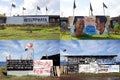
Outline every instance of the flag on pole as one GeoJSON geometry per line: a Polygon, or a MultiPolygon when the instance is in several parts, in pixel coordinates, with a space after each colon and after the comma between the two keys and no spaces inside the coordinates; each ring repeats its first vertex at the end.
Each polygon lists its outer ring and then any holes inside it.
{"type": "Polygon", "coordinates": [[[47,5],[46,7],[46,11],[48,11],[47,5]]]}
{"type": "Polygon", "coordinates": [[[90,2],[90,7],[91,13],[93,11],[91,3],[90,2]]]}
{"type": "Polygon", "coordinates": [[[108,8],[104,3],[103,1],[103,7],[108,8]]]}
{"type": "Polygon", "coordinates": [[[63,52],[66,52],[66,49],[64,49],[63,52]]]}
{"type": "Polygon", "coordinates": [[[77,8],[76,7],[75,0],[74,1],[73,9],[77,8]]]}
{"type": "Polygon", "coordinates": [[[23,10],[26,10],[25,6],[24,8],[23,6],[23,10]]]}
{"type": "Polygon", "coordinates": [[[16,5],[12,3],[12,7],[14,7],[15,9],[16,5]]]}
{"type": "Polygon", "coordinates": [[[41,7],[37,6],[37,10],[40,10],[40,8],[41,7]]]}
{"type": "Polygon", "coordinates": [[[30,43],[26,45],[25,51],[29,50],[27,49],[32,49],[33,48],[33,44],[31,43],[30,43]]]}

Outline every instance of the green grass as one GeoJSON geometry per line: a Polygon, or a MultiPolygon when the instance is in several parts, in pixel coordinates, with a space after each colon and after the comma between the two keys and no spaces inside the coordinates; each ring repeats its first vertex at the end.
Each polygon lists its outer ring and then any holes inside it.
{"type": "Polygon", "coordinates": [[[6,72],[6,68],[4,67],[0,67],[0,80],[59,80],[59,78],[54,77],[52,77],[48,76],[50,77],[42,76],[34,76],[30,75],[26,76],[17,76],[9,75],[5,75],[4,72],[6,72]]]}
{"type": "Polygon", "coordinates": [[[91,35],[85,35],[87,34],[76,36],[72,36],[70,35],[70,31],[65,31],[67,32],[61,32],[60,35],[61,40],[109,40],[107,39],[112,40],[120,40],[120,32],[115,34],[114,32],[110,32],[109,34],[97,35],[89,36],[91,35]]]}
{"type": "Polygon", "coordinates": [[[70,31],[69,30],[65,32],[60,32],[60,27],[58,26],[53,26],[55,27],[45,25],[33,26],[16,26],[12,25],[14,26],[5,26],[5,30],[4,28],[0,28],[0,40],[109,40],[107,39],[112,40],[120,40],[120,32],[115,34],[115,33],[111,31],[109,34],[108,36],[108,34],[104,35],[95,35],[91,36],[87,35],[73,36],[70,35],[70,31]]]}
{"type": "Polygon", "coordinates": [[[39,40],[53,40],[51,39],[55,40],[59,40],[60,39],[60,35],[59,37],[60,33],[59,26],[54,27],[42,26],[38,26],[34,27],[30,26],[5,26],[5,29],[1,29],[0,32],[0,39],[3,40],[1,39],[8,40],[14,40],[12,39],[17,40],[23,40],[21,39],[28,40],[32,40],[30,39],[34,40],[32,39],[39,40]]]}

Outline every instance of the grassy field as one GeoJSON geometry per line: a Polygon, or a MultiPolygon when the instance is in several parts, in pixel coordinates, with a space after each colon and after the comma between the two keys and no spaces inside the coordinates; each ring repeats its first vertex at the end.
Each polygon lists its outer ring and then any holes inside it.
{"type": "Polygon", "coordinates": [[[30,39],[34,40],[32,39],[39,40],[59,40],[60,39],[60,35],[59,37],[60,33],[59,26],[54,27],[46,26],[33,26],[35,27],[31,26],[5,26],[5,29],[1,29],[0,32],[0,39],[3,40],[1,39],[8,40],[14,40],[12,39],[17,40],[23,40],[21,39],[28,40],[32,40],[30,39]]]}
{"type": "Polygon", "coordinates": [[[120,32],[115,34],[114,32],[109,32],[109,34],[99,35],[95,35],[91,36],[87,35],[73,36],[70,35],[70,31],[65,31],[67,32],[61,32],[60,35],[61,40],[109,40],[107,39],[112,40],[120,40],[120,32]]]}
{"type": "Polygon", "coordinates": [[[95,35],[91,36],[87,35],[75,36],[74,37],[70,35],[70,31],[69,30],[62,32],[60,32],[60,27],[58,26],[53,26],[55,27],[42,25],[40,26],[5,26],[5,29],[0,29],[0,40],[106,40],[104,39],[109,40],[107,39],[116,40],[120,40],[120,32],[115,34],[115,33],[111,31],[109,34],[103,35],[95,35]]]}
{"type": "Polygon", "coordinates": [[[20,76],[22,77],[8,75],[7,77],[5,67],[0,67],[0,80],[61,80],[57,77],[47,77],[43,76],[45,77],[35,76],[20,76]]]}
{"type": "Polygon", "coordinates": [[[97,73],[81,73],[67,74],[62,74],[60,78],[56,77],[47,77],[43,76],[45,77],[41,76],[43,77],[39,76],[40,77],[36,76],[22,76],[20,77],[8,75],[7,77],[5,67],[0,67],[0,80],[120,80],[120,73],[101,73],[95,74],[97,73]]]}

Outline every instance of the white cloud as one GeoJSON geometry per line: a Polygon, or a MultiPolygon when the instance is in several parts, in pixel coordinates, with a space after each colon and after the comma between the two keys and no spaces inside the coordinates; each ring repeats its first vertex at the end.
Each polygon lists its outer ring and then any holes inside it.
{"type": "Polygon", "coordinates": [[[23,58],[26,59],[29,52],[29,51],[33,51],[31,50],[25,51],[25,48],[28,43],[33,43],[34,53],[35,59],[41,59],[39,58],[43,56],[47,53],[48,55],[57,54],[59,53],[59,41],[55,40],[1,40],[0,43],[0,51],[1,55],[0,57],[0,61],[5,61],[6,55],[7,57],[10,53],[13,60],[14,59],[19,59],[22,54],[23,56],[23,58]]]}
{"type": "Polygon", "coordinates": [[[11,2],[13,0],[0,0],[6,2],[11,2]]]}
{"type": "MultiPolygon", "coordinates": [[[[16,4],[16,8],[12,8],[12,15],[19,15],[17,14],[22,15],[23,11],[22,12],[22,7],[25,7],[27,9],[25,10],[24,11],[24,15],[36,15],[36,10],[37,12],[38,16],[39,15],[43,14],[41,15],[45,15],[46,13],[46,5],[48,9],[48,10],[47,14],[52,15],[59,15],[60,9],[60,1],[58,0],[28,0],[30,1],[26,0],[20,1],[16,2],[18,1],[14,2],[16,1],[6,0],[6,4],[7,5],[0,5],[0,11],[1,9],[0,13],[4,14],[5,12],[7,16],[10,16],[11,8],[11,3],[15,2],[14,3],[16,4]],[[41,10],[39,11],[37,11],[37,6],[39,6],[41,10]],[[19,3],[22,2],[24,3],[19,3]]],[[[5,3],[5,1],[1,0],[3,1],[0,2],[5,3]]]]}
{"type": "Polygon", "coordinates": [[[40,14],[45,15],[46,13],[46,5],[48,9],[48,10],[47,14],[51,15],[56,14],[58,15],[60,6],[59,5],[59,0],[31,0],[27,1],[29,0],[24,0],[24,4],[20,6],[23,7],[23,5],[26,9],[25,14],[30,14],[35,15],[36,13],[37,8],[35,7],[39,6],[41,8],[40,13],[40,14]]]}
{"type": "MultiPolygon", "coordinates": [[[[89,0],[91,1],[87,0],[74,0],[76,1],[76,5],[75,12],[74,11],[75,16],[89,16],[89,12],[90,6],[89,8],[90,4],[89,3],[91,2],[93,10],[93,14],[96,15],[104,15],[103,12],[103,4],[102,3],[104,2],[108,8],[109,9],[105,9],[105,14],[111,16],[111,17],[120,15],[120,4],[119,6],[120,0],[115,0],[117,1],[111,0],[89,0]]],[[[73,14],[73,0],[69,0],[67,3],[67,0],[61,0],[61,2],[60,6],[61,4],[60,8],[61,12],[59,13],[64,14],[61,16],[72,16],[73,14]]]]}
{"type": "Polygon", "coordinates": [[[67,54],[68,53],[71,55],[112,55],[110,54],[114,55],[112,54],[118,54],[119,51],[120,53],[119,46],[120,46],[119,43],[118,45],[119,41],[116,41],[112,40],[114,41],[108,40],[79,40],[75,41],[61,41],[61,48],[59,49],[63,50],[66,49],[67,50],[67,54]],[[75,45],[77,46],[74,46],[75,45]]]}

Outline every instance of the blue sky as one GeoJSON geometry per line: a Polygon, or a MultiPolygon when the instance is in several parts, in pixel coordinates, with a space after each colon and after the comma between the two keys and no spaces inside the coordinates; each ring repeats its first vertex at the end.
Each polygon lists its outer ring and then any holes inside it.
{"type": "MultiPolygon", "coordinates": [[[[46,53],[49,55],[58,54],[59,52],[62,56],[65,55],[118,55],[117,60],[120,59],[120,40],[59,40],[61,41],[57,40],[0,40],[0,61],[5,61],[6,55],[7,57],[10,53],[12,57],[12,59],[20,59],[20,57],[22,54],[24,59],[28,58],[27,57],[27,53],[29,52],[25,51],[26,44],[27,45],[29,43],[33,43],[34,52],[35,58],[36,60],[41,58],[41,57],[46,55],[46,53]],[[63,52],[64,49],[66,49],[66,52],[63,52]]],[[[61,58],[62,60],[64,59],[62,58],[61,58]]]]}
{"type": "Polygon", "coordinates": [[[10,53],[13,60],[14,59],[20,59],[20,57],[22,54],[24,59],[28,58],[27,57],[27,53],[29,52],[25,51],[26,44],[27,45],[29,43],[33,43],[34,53],[35,59],[40,59],[41,57],[46,55],[46,53],[49,55],[58,54],[59,52],[59,40],[0,40],[0,61],[5,61],[7,55],[8,56],[10,53]]]}
{"type": "MultiPolygon", "coordinates": [[[[105,9],[106,16],[107,15],[109,15],[111,17],[119,16],[120,14],[120,4],[119,6],[120,0],[75,0],[76,6],[74,14],[77,16],[79,15],[80,16],[89,16],[90,4],[91,3],[93,10],[93,14],[96,15],[103,15],[103,4],[102,3],[104,2],[108,8],[109,9],[105,9]]],[[[73,4],[74,0],[60,0],[60,15],[63,16],[73,16],[73,4]]]]}
{"type": "Polygon", "coordinates": [[[116,59],[120,59],[120,40],[69,40],[65,41],[67,40],[64,40],[60,41],[61,46],[60,47],[60,51],[61,55],[118,55],[118,58],[116,59]],[[64,49],[66,49],[66,52],[63,52],[64,49]]]}
{"type": "Polygon", "coordinates": [[[52,15],[59,15],[60,11],[60,0],[0,0],[0,13],[6,13],[7,16],[10,16],[11,6],[11,5],[13,2],[16,6],[16,8],[12,8],[12,15],[17,15],[17,14],[21,15],[22,13],[22,7],[25,7],[26,9],[24,12],[25,15],[35,15],[36,13],[36,8],[37,4],[41,9],[40,11],[37,11],[37,14],[41,15],[45,15],[46,13],[46,5],[48,9],[48,10],[47,14],[52,15]]]}

